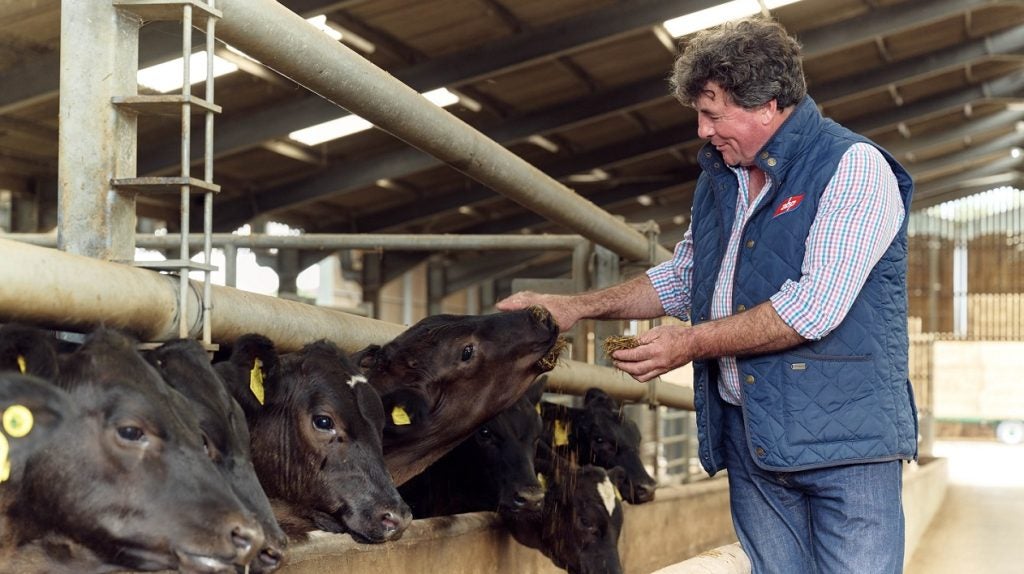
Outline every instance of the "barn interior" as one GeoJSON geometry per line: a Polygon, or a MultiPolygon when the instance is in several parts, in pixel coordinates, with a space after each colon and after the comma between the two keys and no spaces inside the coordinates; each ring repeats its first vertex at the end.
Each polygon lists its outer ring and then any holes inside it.
{"type": "MultiPolygon", "coordinates": [[[[920,402],[924,454],[938,431],[992,433],[998,423],[1024,420],[1021,394],[999,395],[996,381],[1021,365],[992,358],[984,379],[960,380],[969,361],[1005,344],[1012,358],[1024,340],[1024,203],[1020,150],[1024,132],[1024,2],[1001,0],[828,0],[725,2],[713,0],[279,0],[166,0],[21,0],[0,3],[0,219],[5,259],[0,320],[26,320],[73,333],[97,324],[99,312],[154,341],[184,331],[212,346],[232,340],[253,300],[231,288],[251,289],[281,299],[244,320],[268,329],[283,314],[316,328],[351,348],[387,337],[428,314],[492,312],[494,302],[520,288],[571,292],[606,285],[665,259],[686,230],[699,168],[695,113],[672,97],[666,78],[686,38],[718,18],[768,12],[802,43],[809,93],[825,115],[871,138],[893,153],[915,178],[908,281],[912,321],[912,380],[920,402]],[[191,274],[195,282],[219,282],[217,309],[203,308],[212,296],[177,292],[181,312],[156,327],[145,302],[112,302],[89,313],[85,302],[54,309],[46,290],[70,281],[82,299],[137,279],[52,254],[45,261],[67,273],[44,277],[30,244],[120,265],[191,274]],[[189,78],[206,78],[208,51],[215,53],[214,81],[181,86],[182,54],[190,52],[189,78]],[[179,73],[178,82],[162,85],[153,67],[162,63],[179,73]],[[971,402],[991,385],[998,399],[971,402]],[[306,307],[341,311],[325,320],[306,307]],[[295,18],[273,21],[279,7],[295,18]],[[105,21],[82,24],[96,13],[105,21]]],[[[720,487],[703,484],[684,431],[692,421],[692,392],[683,385],[631,385],[604,369],[597,340],[645,325],[587,324],[574,331],[571,366],[552,373],[565,393],[576,394],[597,379],[636,403],[651,467],[665,485],[697,488],[663,498],[726,507],[720,487]]],[[[446,532],[457,554],[472,542],[528,563],[483,517],[472,523],[417,525],[416,541],[446,532]]],[[[653,541],[638,541],[623,553],[631,572],[646,572],[730,541],[727,516],[721,532],[708,530],[671,556],[659,554],[653,541]]],[[[302,549],[292,571],[317,571],[339,550],[320,539],[302,549]]],[[[921,539],[945,492],[945,483],[925,489],[911,539],[921,539]]],[[[455,559],[434,547],[406,544],[415,561],[455,559]]],[[[639,520],[665,520],[680,507],[633,508],[639,520]]],[[[922,464],[920,475],[931,480],[941,472],[922,464]]],[[[541,560],[514,571],[547,571],[541,560]]]]}

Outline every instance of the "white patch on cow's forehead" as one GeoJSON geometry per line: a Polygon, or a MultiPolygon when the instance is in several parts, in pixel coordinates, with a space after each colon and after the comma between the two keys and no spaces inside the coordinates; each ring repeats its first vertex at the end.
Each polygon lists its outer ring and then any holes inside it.
{"type": "Polygon", "coordinates": [[[601,497],[609,516],[613,514],[615,507],[616,498],[615,493],[615,488],[610,479],[606,476],[604,480],[597,485],[597,490],[601,497]]]}
{"type": "Polygon", "coordinates": [[[367,383],[366,377],[362,375],[354,375],[346,382],[350,387],[354,388],[356,384],[363,383],[367,383]]]}

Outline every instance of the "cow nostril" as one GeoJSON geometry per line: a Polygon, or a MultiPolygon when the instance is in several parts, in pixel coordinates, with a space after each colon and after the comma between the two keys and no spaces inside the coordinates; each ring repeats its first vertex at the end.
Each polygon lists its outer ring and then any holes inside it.
{"type": "Polygon", "coordinates": [[[237,555],[242,556],[248,554],[252,549],[254,545],[254,541],[258,535],[257,531],[251,528],[243,526],[236,526],[231,533],[232,542],[237,550],[237,555]]]}
{"type": "Polygon", "coordinates": [[[391,533],[397,530],[399,526],[399,519],[392,511],[385,511],[381,517],[381,522],[386,532],[391,533]]]}
{"type": "Polygon", "coordinates": [[[258,558],[260,563],[266,568],[273,569],[280,565],[283,557],[283,554],[278,548],[266,547],[260,550],[258,558]]]}

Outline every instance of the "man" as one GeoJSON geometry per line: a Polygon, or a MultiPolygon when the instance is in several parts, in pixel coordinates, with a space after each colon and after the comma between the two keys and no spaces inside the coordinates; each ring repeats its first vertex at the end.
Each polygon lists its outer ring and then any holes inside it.
{"type": "Polygon", "coordinates": [[[710,474],[728,468],[733,525],[755,571],[789,574],[821,572],[878,573],[902,571],[904,526],[901,504],[902,460],[916,458],[916,411],[907,377],[906,218],[913,188],[909,175],[891,156],[870,141],[821,116],[806,90],[798,43],[777,23],[756,17],[697,33],[676,62],[672,78],[675,97],[698,112],[698,134],[709,142],[698,152],[702,170],[695,195],[691,224],[672,259],[631,280],[603,290],[570,296],[518,293],[498,303],[500,311],[536,304],[546,305],[564,331],[581,319],[648,319],[668,315],[691,320],[692,326],[663,325],[638,336],[640,347],[614,352],[614,365],[642,382],[693,361],[701,463],[710,474]]]}

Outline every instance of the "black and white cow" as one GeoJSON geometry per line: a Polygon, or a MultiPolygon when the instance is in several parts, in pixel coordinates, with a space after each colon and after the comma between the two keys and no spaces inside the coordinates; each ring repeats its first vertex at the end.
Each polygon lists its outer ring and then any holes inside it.
{"type": "Polygon", "coordinates": [[[654,499],[656,482],[646,471],[639,454],[641,434],[636,424],[624,416],[621,404],[599,388],[592,388],[585,393],[583,408],[576,408],[545,402],[540,405],[544,424],[543,440],[559,455],[582,464],[592,464],[606,469],[621,468],[622,472],[616,475],[616,484],[625,500],[634,504],[647,502],[654,499]]]}

